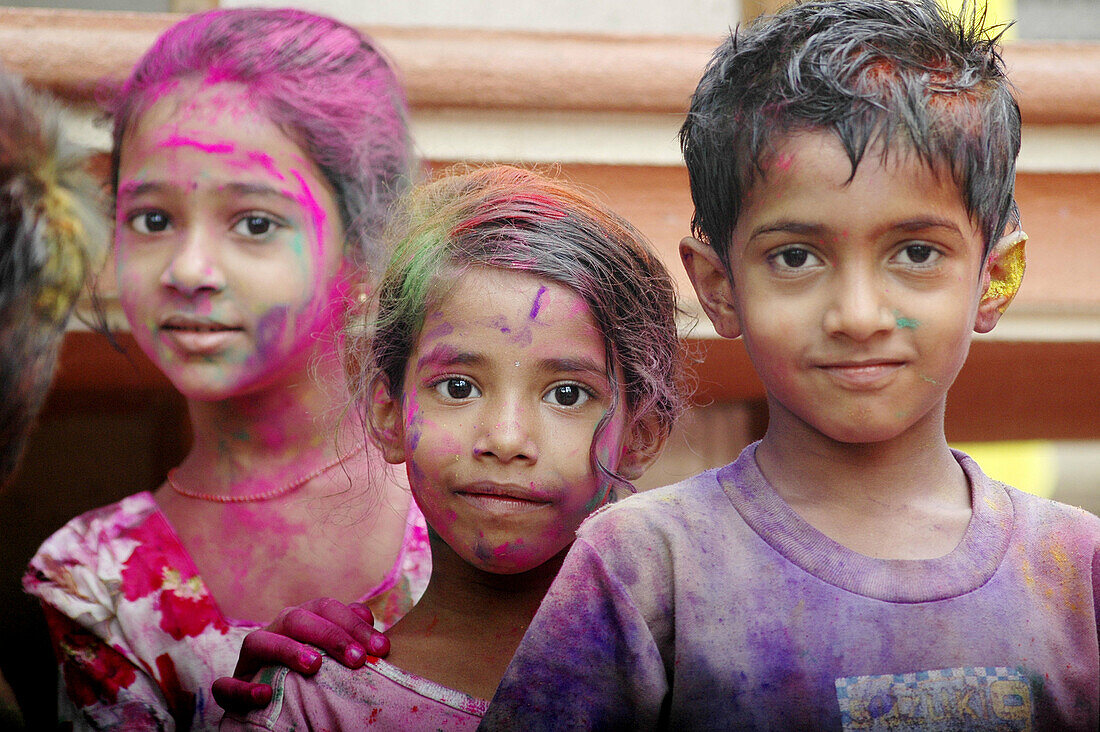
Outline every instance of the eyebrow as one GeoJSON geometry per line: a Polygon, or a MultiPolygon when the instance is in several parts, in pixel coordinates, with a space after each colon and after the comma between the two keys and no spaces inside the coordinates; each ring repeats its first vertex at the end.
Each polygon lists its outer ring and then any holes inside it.
{"type": "Polygon", "coordinates": [[[130,180],[120,183],[118,187],[118,197],[139,197],[151,193],[155,193],[167,188],[166,184],[158,182],[139,182],[130,180]]]}
{"type": "Polygon", "coordinates": [[[297,203],[297,201],[287,193],[274,187],[265,184],[251,183],[229,183],[221,188],[235,195],[240,196],[274,197],[297,203]]]}
{"type": "MultiPolygon", "coordinates": [[[[761,235],[772,233],[786,233],[805,236],[821,236],[829,230],[823,225],[797,221],[780,221],[772,223],[765,223],[750,232],[749,241],[761,235]]],[[[962,234],[955,222],[944,218],[932,216],[906,219],[889,224],[884,230],[909,232],[940,228],[946,229],[956,233],[962,234]]]]}
{"type": "Polygon", "coordinates": [[[439,345],[417,360],[417,369],[423,368],[425,365],[440,366],[446,367],[456,365],[477,365],[485,362],[485,358],[478,354],[470,352],[460,351],[450,346],[444,345],[439,345]]]}
{"type": "Polygon", "coordinates": [[[582,373],[589,373],[603,378],[607,378],[606,370],[602,364],[588,358],[556,358],[544,359],[539,362],[540,369],[549,372],[582,373]]]}
{"type": "MultiPolygon", "coordinates": [[[[292,202],[296,202],[294,198],[285,192],[269,185],[252,183],[230,183],[220,188],[236,196],[250,196],[276,198],[292,202]]],[[[159,193],[171,189],[172,185],[162,181],[147,181],[143,182],[127,181],[119,184],[118,194],[119,198],[136,198],[144,195],[159,193]]]]}

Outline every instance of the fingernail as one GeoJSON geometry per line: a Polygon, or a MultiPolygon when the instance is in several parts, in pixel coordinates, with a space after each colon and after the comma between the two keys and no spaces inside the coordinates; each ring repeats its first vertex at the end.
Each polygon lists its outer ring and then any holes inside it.
{"type": "Polygon", "coordinates": [[[299,660],[302,665],[307,668],[311,668],[320,662],[320,658],[318,654],[312,651],[304,651],[299,655],[299,660]]]}
{"type": "Polygon", "coordinates": [[[345,653],[345,659],[350,663],[358,663],[364,659],[366,654],[365,650],[357,644],[347,646],[345,653]]]}
{"type": "Polygon", "coordinates": [[[370,650],[373,655],[377,655],[384,651],[385,641],[382,636],[375,635],[370,638],[369,642],[370,650]]]}

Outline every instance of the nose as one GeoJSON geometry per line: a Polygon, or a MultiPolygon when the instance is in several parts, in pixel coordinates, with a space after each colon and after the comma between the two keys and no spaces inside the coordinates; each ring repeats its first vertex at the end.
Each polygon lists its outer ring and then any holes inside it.
{"type": "Polygon", "coordinates": [[[824,313],[823,327],[830,336],[843,336],[859,342],[868,340],[878,334],[889,332],[896,326],[896,316],[889,302],[888,283],[869,266],[851,266],[836,273],[831,284],[830,302],[824,313]]]}
{"type": "Polygon", "coordinates": [[[535,463],[538,458],[538,449],[531,408],[523,406],[515,399],[510,399],[487,411],[490,417],[474,445],[475,458],[493,458],[504,463],[518,462],[535,463]]]}
{"type": "Polygon", "coordinates": [[[187,229],[179,240],[161,277],[161,283],[165,286],[187,296],[193,296],[202,292],[214,293],[223,290],[226,284],[224,273],[219,260],[218,240],[196,225],[187,229]]]}

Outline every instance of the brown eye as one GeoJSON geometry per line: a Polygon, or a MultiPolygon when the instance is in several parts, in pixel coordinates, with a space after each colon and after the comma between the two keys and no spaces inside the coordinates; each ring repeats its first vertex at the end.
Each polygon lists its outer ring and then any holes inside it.
{"type": "Polygon", "coordinates": [[[932,256],[934,252],[933,248],[929,245],[911,245],[906,247],[904,251],[906,256],[911,263],[919,264],[926,263],[932,256]]]}
{"type": "Polygon", "coordinates": [[[271,217],[263,214],[249,214],[239,219],[234,225],[232,230],[237,234],[251,238],[264,238],[270,234],[281,225],[271,217]]]}
{"type": "Polygon", "coordinates": [[[157,210],[141,212],[130,219],[130,226],[139,233],[146,234],[153,234],[162,232],[168,229],[170,225],[170,219],[167,213],[157,210]]]}
{"type": "Polygon", "coordinates": [[[809,252],[802,249],[790,249],[784,251],[779,255],[783,262],[787,267],[796,268],[803,266],[808,260],[809,252]]]}
{"type": "Polygon", "coordinates": [[[565,383],[553,387],[544,397],[544,401],[547,401],[557,406],[574,407],[578,406],[586,402],[590,398],[590,394],[582,387],[577,384],[565,383]]]}
{"type": "Polygon", "coordinates": [[[434,385],[435,390],[442,396],[454,400],[463,400],[475,397],[480,396],[480,392],[470,379],[459,377],[450,377],[439,382],[434,385]]]}

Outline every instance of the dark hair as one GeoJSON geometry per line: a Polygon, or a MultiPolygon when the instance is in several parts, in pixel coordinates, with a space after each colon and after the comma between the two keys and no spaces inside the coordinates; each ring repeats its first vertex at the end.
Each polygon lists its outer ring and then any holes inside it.
{"type": "Polygon", "coordinates": [[[66,324],[85,283],[87,273],[101,262],[106,248],[106,222],[96,182],[84,171],[88,152],[70,142],[63,134],[60,108],[47,96],[31,92],[21,81],[0,69],[0,489],[15,469],[29,431],[47,394],[66,324]]]}
{"type": "Polygon", "coordinates": [[[234,9],[209,11],[191,16],[166,30],[135,66],[113,105],[114,121],[111,175],[113,189],[117,191],[121,147],[128,129],[148,106],[186,80],[239,83],[246,86],[251,99],[296,142],[301,145],[334,189],[349,244],[348,254],[361,263],[375,265],[385,260],[379,242],[392,203],[409,185],[413,163],[404,94],[395,73],[379,49],[355,29],[330,18],[290,9],[234,9]]]}
{"type": "MultiPolygon", "coordinates": [[[[575,188],[527,170],[500,166],[447,176],[412,191],[395,217],[394,253],[379,285],[373,328],[366,327],[368,313],[352,319],[348,342],[352,391],[364,405],[377,378],[385,378],[391,396],[400,397],[407,361],[420,335],[426,311],[465,267],[480,266],[518,270],[559,283],[577,293],[587,304],[605,343],[608,377],[617,396],[620,384],[616,371],[621,371],[628,421],[643,414],[655,416],[660,436],[667,436],[683,405],[675,287],[666,269],[641,234],[626,221],[590,200],[575,188]]],[[[616,481],[627,483],[599,462],[593,443],[593,468],[616,481]]],[[[617,407],[617,398],[597,430],[602,430],[617,407]]]]}
{"type": "Polygon", "coordinates": [[[778,137],[801,130],[832,130],[852,162],[852,177],[869,146],[881,142],[884,156],[891,146],[908,146],[931,168],[945,167],[962,194],[966,209],[979,228],[987,252],[1016,214],[1014,199],[1015,160],[1020,148],[1020,116],[997,46],[1004,27],[985,28],[985,15],[970,4],[954,16],[933,0],[816,0],[788,7],[733,33],[715,52],[698,85],[680,135],[695,207],[692,223],[693,234],[713,248],[727,267],[732,234],[748,192],[778,137]]]}

